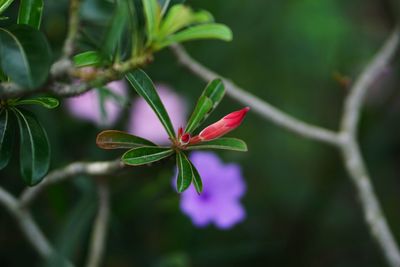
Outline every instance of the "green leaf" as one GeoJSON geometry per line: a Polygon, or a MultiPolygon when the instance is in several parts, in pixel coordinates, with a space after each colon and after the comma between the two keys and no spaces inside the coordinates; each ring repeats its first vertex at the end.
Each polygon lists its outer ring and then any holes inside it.
{"type": "Polygon", "coordinates": [[[88,51],[75,55],[73,58],[74,65],[79,68],[80,67],[92,66],[96,66],[100,65],[101,61],[101,55],[99,52],[95,51],[88,51]]]}
{"type": "Polygon", "coordinates": [[[209,23],[207,24],[203,24],[190,27],[175,34],[169,35],[165,39],[154,45],[155,50],[159,50],[174,43],[178,43],[192,40],[201,39],[217,39],[225,41],[232,41],[232,33],[230,29],[226,26],[222,24],[209,23]]]}
{"type": "Polygon", "coordinates": [[[51,63],[51,54],[49,45],[44,35],[39,31],[27,25],[16,25],[9,29],[0,28],[0,66],[6,75],[8,75],[15,83],[28,88],[35,88],[44,83],[48,75],[51,63]]]}
{"type": "Polygon", "coordinates": [[[202,181],[197,169],[195,167],[191,161],[191,165],[193,176],[193,183],[198,194],[200,194],[202,192],[203,188],[202,181]]]}
{"type": "Polygon", "coordinates": [[[161,12],[160,7],[157,1],[158,0],[142,0],[143,8],[145,16],[146,23],[146,30],[148,39],[147,42],[148,44],[152,42],[152,41],[157,35],[158,30],[161,17],[161,12]]]}
{"type": "Polygon", "coordinates": [[[17,23],[20,24],[24,24],[29,25],[34,28],[39,29],[40,27],[43,9],[44,4],[42,0],[21,0],[20,3],[18,17],[17,23]]]}
{"type": "Polygon", "coordinates": [[[207,96],[202,95],[199,99],[193,112],[187,124],[185,131],[186,133],[190,133],[194,131],[206,115],[209,113],[213,106],[213,103],[210,98],[206,97],[207,96]]]}
{"type": "Polygon", "coordinates": [[[191,162],[188,159],[186,155],[182,152],[178,152],[176,155],[176,160],[178,168],[177,187],[178,194],[179,193],[181,193],[187,189],[190,185],[193,179],[193,171],[191,162]]]}
{"type": "Polygon", "coordinates": [[[12,153],[13,143],[15,134],[14,131],[11,118],[8,110],[7,109],[4,109],[0,110],[0,170],[7,166],[11,157],[12,153]]]}
{"type": "Polygon", "coordinates": [[[147,164],[153,162],[158,161],[169,156],[173,154],[174,152],[175,151],[170,148],[162,147],[141,147],[137,148],[134,148],[126,152],[121,158],[124,163],[128,165],[137,166],[147,164]]]}
{"type": "Polygon", "coordinates": [[[14,0],[0,0],[0,14],[2,14],[9,6],[14,0]]]}
{"type": "Polygon", "coordinates": [[[101,53],[105,59],[109,60],[113,60],[115,58],[116,52],[122,41],[125,28],[127,24],[129,17],[129,8],[128,1],[124,0],[117,0],[113,15],[106,34],[105,39],[102,45],[101,53]]]}
{"type": "Polygon", "coordinates": [[[126,75],[127,80],[129,81],[138,94],[146,100],[146,101],[154,111],[166,130],[170,138],[175,138],[175,132],[169,116],[157,92],[153,83],[144,71],[139,69],[134,71],[127,74],[126,75]]]}
{"type": "Polygon", "coordinates": [[[187,147],[188,150],[209,149],[219,149],[236,151],[245,152],[247,151],[247,147],[246,143],[242,140],[234,138],[219,138],[214,140],[206,142],[203,142],[193,145],[187,147]]]}
{"type": "Polygon", "coordinates": [[[107,130],[103,131],[97,135],[96,142],[97,146],[103,149],[114,149],[127,148],[131,148],[139,146],[155,146],[157,145],[147,140],[140,137],[135,136],[125,132],[114,130],[107,130]]]}
{"type": "Polygon", "coordinates": [[[191,8],[182,4],[178,4],[171,7],[166,16],[162,21],[160,26],[160,30],[158,34],[158,39],[162,39],[169,35],[178,31],[185,27],[193,24],[208,23],[213,21],[212,15],[208,12],[203,10],[195,12],[193,12],[191,8]]]}
{"type": "Polygon", "coordinates": [[[48,172],[50,160],[50,148],[47,134],[34,115],[27,111],[14,108],[13,110],[16,114],[20,131],[20,167],[23,180],[30,186],[38,184],[46,174],[48,172]]]}
{"type": "Polygon", "coordinates": [[[191,133],[205,120],[218,105],[222,99],[225,93],[225,89],[223,83],[221,79],[214,79],[207,85],[199,99],[186,127],[185,132],[191,133]]]}
{"type": "Polygon", "coordinates": [[[34,97],[36,98],[18,100],[14,105],[38,105],[44,107],[48,109],[53,109],[59,106],[59,102],[57,99],[50,97],[34,97]]]}

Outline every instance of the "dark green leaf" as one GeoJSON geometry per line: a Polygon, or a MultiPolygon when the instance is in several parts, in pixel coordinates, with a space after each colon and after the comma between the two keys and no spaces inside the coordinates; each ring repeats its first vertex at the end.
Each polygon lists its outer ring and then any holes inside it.
{"type": "Polygon", "coordinates": [[[108,60],[113,60],[116,54],[117,49],[120,45],[123,38],[124,30],[128,21],[129,17],[129,8],[128,1],[124,0],[117,0],[113,15],[106,34],[105,39],[103,43],[101,52],[104,58],[108,60]]]}
{"type": "Polygon", "coordinates": [[[9,6],[14,0],[0,0],[0,14],[2,14],[9,6]]]}
{"type": "Polygon", "coordinates": [[[12,153],[13,144],[15,133],[14,134],[14,129],[12,125],[12,122],[9,111],[7,109],[4,109],[0,110],[0,170],[7,166],[11,157],[12,153]]]}
{"type": "Polygon", "coordinates": [[[232,33],[230,29],[226,26],[222,24],[209,23],[207,24],[203,24],[190,27],[179,32],[168,36],[164,39],[158,43],[154,45],[156,51],[170,45],[176,43],[199,39],[217,39],[225,41],[232,41],[232,33]]]}
{"type": "Polygon", "coordinates": [[[114,130],[108,130],[100,132],[97,136],[96,142],[97,146],[103,149],[114,149],[127,148],[131,148],[139,146],[156,146],[155,144],[147,140],[140,137],[135,136],[125,132],[114,130]]]}
{"type": "Polygon", "coordinates": [[[49,109],[53,109],[59,106],[59,102],[57,99],[50,97],[34,97],[36,98],[18,100],[14,105],[38,105],[49,109]]]}
{"type": "Polygon", "coordinates": [[[6,75],[8,75],[15,83],[28,88],[35,88],[41,85],[46,80],[51,64],[51,54],[49,45],[44,35],[39,31],[26,25],[16,25],[8,30],[0,27],[0,66],[6,75]]]}
{"type": "Polygon", "coordinates": [[[166,130],[170,138],[175,138],[175,132],[169,116],[155,88],[153,83],[144,71],[139,69],[134,71],[127,74],[126,77],[138,94],[146,100],[146,101],[154,111],[166,130]]]}
{"type": "Polygon", "coordinates": [[[50,148],[47,134],[36,118],[31,112],[14,108],[13,110],[17,116],[20,133],[20,160],[21,174],[26,184],[31,186],[35,185],[41,181],[48,171],[50,162],[50,148]]]}
{"type": "Polygon", "coordinates": [[[205,149],[219,149],[236,151],[245,152],[247,151],[247,147],[246,143],[242,140],[234,138],[220,138],[211,141],[205,142],[200,143],[193,145],[187,147],[188,150],[205,149]]]}
{"type": "Polygon", "coordinates": [[[191,161],[191,165],[193,176],[193,183],[198,194],[200,194],[202,192],[203,188],[202,181],[200,176],[197,170],[191,161]]]}
{"type": "Polygon", "coordinates": [[[178,168],[177,187],[178,194],[179,193],[181,193],[187,189],[190,185],[193,179],[193,174],[192,165],[185,154],[182,152],[178,152],[176,155],[176,160],[178,168]]]}
{"type": "Polygon", "coordinates": [[[73,59],[74,65],[77,67],[96,66],[98,66],[101,62],[101,55],[99,52],[95,51],[88,51],[81,53],[74,56],[73,59]]]}
{"type": "Polygon", "coordinates": [[[137,148],[134,148],[126,152],[121,158],[124,163],[128,165],[136,166],[146,164],[153,162],[158,161],[169,156],[173,154],[174,152],[175,151],[170,148],[160,147],[141,147],[137,148]]]}
{"type": "Polygon", "coordinates": [[[24,24],[29,25],[34,28],[39,29],[40,27],[43,9],[44,4],[42,0],[21,0],[20,3],[19,9],[18,20],[17,19],[18,24],[24,24]]]}
{"type": "Polygon", "coordinates": [[[194,131],[197,127],[204,119],[204,118],[211,110],[213,106],[211,99],[206,96],[202,95],[199,99],[193,112],[188,122],[186,127],[185,132],[190,133],[194,131]]]}
{"type": "Polygon", "coordinates": [[[225,89],[223,83],[221,79],[214,79],[207,85],[199,99],[186,127],[185,132],[191,133],[205,120],[218,105],[222,99],[225,93],[225,89]]]}
{"type": "Polygon", "coordinates": [[[151,43],[154,38],[156,37],[161,17],[161,12],[159,4],[158,4],[157,0],[142,0],[143,7],[145,15],[146,23],[146,30],[148,39],[148,43],[151,43]]]}

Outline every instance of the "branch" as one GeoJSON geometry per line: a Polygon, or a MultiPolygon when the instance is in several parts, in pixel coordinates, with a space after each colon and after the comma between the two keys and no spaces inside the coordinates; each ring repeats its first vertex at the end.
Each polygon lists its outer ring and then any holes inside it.
{"type": "Polygon", "coordinates": [[[357,128],[359,120],[361,108],[368,88],[375,82],[381,73],[387,66],[395,54],[399,45],[399,29],[397,28],[364,71],[358,78],[346,100],[343,113],[340,136],[342,141],[341,149],[346,168],[358,192],[364,214],[365,220],[372,235],[378,243],[390,267],[400,267],[400,253],[394,237],[389,227],[386,219],[373,188],[365,163],[362,157],[357,139],[357,128]]]}
{"type": "MultiPolygon", "coordinates": [[[[43,259],[49,259],[55,255],[55,251],[37,225],[31,215],[27,210],[21,208],[17,199],[4,189],[0,187],[0,202],[14,217],[17,221],[21,229],[25,236],[32,246],[43,259]]],[[[74,266],[65,259],[64,259],[66,266],[74,266]]]]}
{"type": "Polygon", "coordinates": [[[100,176],[110,174],[124,167],[124,165],[119,159],[114,161],[94,162],[78,162],[72,163],[63,168],[55,170],[51,172],[45,177],[41,183],[34,187],[29,187],[23,191],[20,197],[20,204],[23,208],[29,206],[42,191],[49,186],[56,183],[61,182],[71,177],[78,175],[85,174],[93,176],[100,176]]]}
{"type": "Polygon", "coordinates": [[[67,37],[66,37],[63,48],[63,56],[64,58],[68,58],[73,54],[74,50],[74,45],[76,37],[78,32],[79,22],[79,16],[80,0],[71,0],[70,3],[70,9],[69,13],[70,15],[69,20],[67,37]]]}
{"type": "Polygon", "coordinates": [[[98,195],[99,203],[98,212],[94,223],[94,227],[92,232],[88,258],[87,267],[96,267],[100,266],[103,256],[105,247],[107,231],[109,219],[110,210],[109,189],[104,181],[100,181],[98,185],[98,195]]]}
{"type": "Polygon", "coordinates": [[[257,97],[247,92],[242,88],[241,88],[228,79],[223,77],[204,66],[189,55],[181,45],[173,45],[171,48],[180,63],[194,74],[207,82],[218,77],[222,79],[226,88],[227,94],[234,99],[244,105],[251,107],[251,110],[257,113],[267,120],[271,121],[279,126],[280,126],[303,137],[333,145],[339,145],[339,138],[335,132],[316,126],[309,124],[289,115],[257,97]]]}

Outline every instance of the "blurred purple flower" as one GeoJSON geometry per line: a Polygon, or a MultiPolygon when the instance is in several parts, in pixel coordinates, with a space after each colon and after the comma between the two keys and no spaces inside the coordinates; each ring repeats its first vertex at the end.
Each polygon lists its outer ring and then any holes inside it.
{"type": "MultiPolygon", "coordinates": [[[[168,136],[164,128],[154,112],[143,98],[138,98],[133,102],[132,106],[130,119],[127,131],[133,134],[150,140],[161,145],[170,143],[169,142],[168,136]]],[[[186,104],[183,98],[175,93],[167,86],[162,84],[156,85],[157,91],[171,119],[173,125],[176,130],[180,127],[186,125],[186,104]]]]}
{"type": "Polygon", "coordinates": [[[70,113],[74,116],[80,119],[92,122],[100,127],[107,127],[113,125],[117,120],[122,110],[122,104],[115,98],[121,98],[121,100],[124,100],[126,96],[126,83],[122,80],[109,82],[106,86],[114,96],[109,95],[108,94],[104,100],[104,114],[103,116],[102,111],[99,89],[94,89],[87,92],[79,96],[70,98],[66,100],[66,106],[70,113]]]}
{"type": "Polygon", "coordinates": [[[203,181],[203,192],[199,195],[192,184],[186,191],[181,194],[180,205],[182,211],[191,218],[193,223],[199,227],[203,227],[213,222],[219,229],[228,229],[245,219],[245,211],[240,201],[246,190],[246,186],[242,175],[240,166],[234,163],[224,164],[215,153],[209,152],[193,152],[189,157],[197,169],[203,181]]]}

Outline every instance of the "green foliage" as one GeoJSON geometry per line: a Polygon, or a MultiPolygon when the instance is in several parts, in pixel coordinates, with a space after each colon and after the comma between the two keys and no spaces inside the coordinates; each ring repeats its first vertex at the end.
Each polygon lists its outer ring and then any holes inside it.
{"type": "Polygon", "coordinates": [[[146,73],[139,69],[139,70],[134,71],[127,74],[126,77],[132,86],[141,97],[143,97],[150,106],[154,111],[170,137],[171,138],[175,138],[175,132],[170,119],[166,110],[157,92],[153,83],[146,73]]]}
{"type": "Polygon", "coordinates": [[[14,131],[12,123],[12,118],[10,115],[9,111],[6,109],[1,109],[0,112],[0,170],[7,166],[10,160],[12,153],[13,144],[14,138],[14,131]]]}
{"type": "Polygon", "coordinates": [[[48,171],[50,160],[50,147],[46,132],[32,113],[26,110],[18,109],[13,108],[13,110],[17,118],[20,135],[20,166],[22,178],[24,179],[25,183],[31,186],[38,184],[48,171]]]}
{"type": "Polygon", "coordinates": [[[223,137],[217,139],[192,145],[187,148],[189,150],[210,149],[218,149],[236,151],[245,152],[247,151],[247,147],[246,143],[242,140],[235,138],[229,138],[223,137]]]}
{"type": "Polygon", "coordinates": [[[74,65],[77,67],[97,66],[98,66],[101,64],[102,60],[101,54],[99,52],[95,51],[87,51],[76,55],[73,58],[74,65]]]}
{"type": "Polygon", "coordinates": [[[157,146],[153,143],[143,138],[129,134],[125,132],[114,130],[107,130],[98,134],[96,141],[97,146],[103,149],[112,149],[131,148],[141,146],[157,146]]]}
{"type": "Polygon", "coordinates": [[[158,118],[166,130],[171,140],[171,147],[160,147],[145,139],[124,132],[113,130],[107,130],[98,134],[96,142],[99,148],[108,149],[133,148],[122,154],[121,161],[128,165],[138,166],[158,161],[176,153],[176,162],[178,169],[177,189],[179,193],[184,191],[193,183],[198,194],[202,191],[202,183],[200,175],[194,166],[185,154],[185,150],[206,149],[220,149],[236,151],[247,151],[247,145],[241,140],[233,138],[221,138],[206,142],[190,142],[190,133],[197,128],[220,102],[224,95],[225,90],[221,79],[215,79],[208,84],[201,95],[184,131],[180,128],[176,136],[170,119],[152,81],[145,72],[139,69],[126,75],[127,79],[139,95],[143,97],[156,114],[158,118]],[[189,138],[185,141],[181,140],[183,135],[189,138]]]}
{"type": "Polygon", "coordinates": [[[17,19],[18,24],[25,24],[37,29],[41,28],[40,27],[43,9],[44,4],[42,0],[21,0],[20,3],[19,9],[18,20],[17,19]]]}
{"type": "Polygon", "coordinates": [[[142,165],[158,161],[169,156],[173,154],[174,152],[171,148],[159,147],[137,147],[139,148],[134,148],[128,151],[122,156],[122,160],[125,164],[135,166],[142,165]]]}
{"type": "Polygon", "coordinates": [[[9,7],[14,0],[0,0],[0,15],[9,7]]]}
{"type": "Polygon", "coordinates": [[[207,85],[199,99],[193,112],[188,122],[186,127],[185,132],[192,133],[211,113],[217,106],[223,98],[225,93],[225,89],[221,79],[214,79],[207,85]]]}
{"type": "Polygon", "coordinates": [[[30,89],[38,87],[44,83],[47,78],[51,63],[51,53],[49,45],[44,35],[39,31],[27,25],[15,25],[8,29],[0,28],[0,66],[4,73],[10,77],[13,82],[30,89]]]}
{"type": "Polygon", "coordinates": [[[38,105],[48,109],[53,109],[58,107],[59,106],[59,102],[57,99],[50,97],[34,97],[36,98],[25,99],[21,99],[16,101],[14,105],[16,106],[19,105],[38,105]]]}
{"type": "Polygon", "coordinates": [[[193,179],[192,163],[191,165],[191,163],[187,157],[183,152],[180,152],[176,153],[176,160],[178,168],[177,187],[178,194],[179,193],[181,193],[187,189],[190,185],[193,179]]]}

